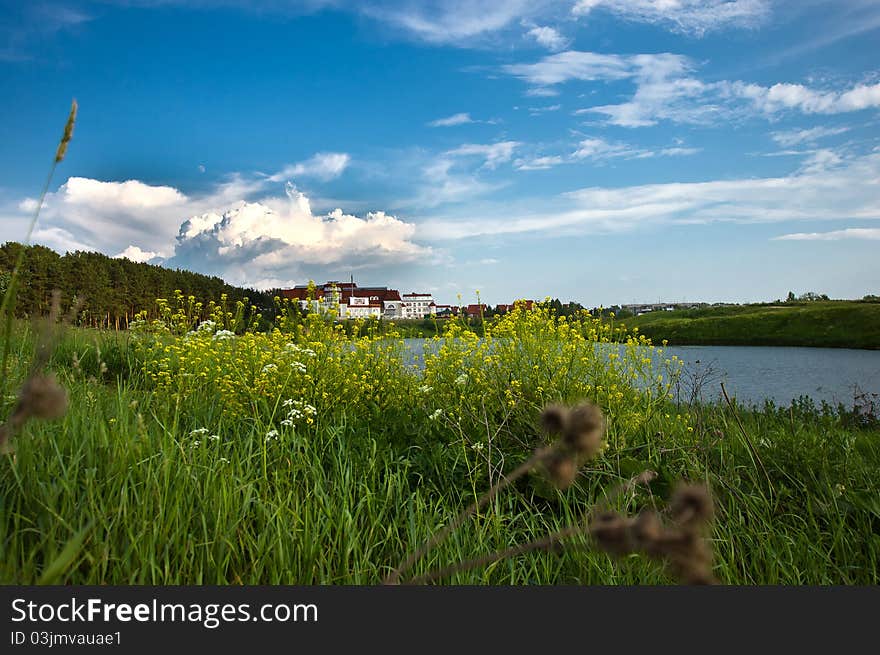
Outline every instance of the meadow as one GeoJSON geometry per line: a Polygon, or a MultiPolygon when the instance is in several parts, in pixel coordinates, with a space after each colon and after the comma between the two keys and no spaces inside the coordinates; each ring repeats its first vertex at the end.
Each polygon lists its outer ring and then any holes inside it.
{"type": "Polygon", "coordinates": [[[876,300],[867,301],[817,300],[807,301],[718,306],[676,311],[658,311],[624,319],[628,325],[639,328],[644,334],[655,339],[665,339],[673,345],[729,345],[826,347],[880,349],[880,303],[876,300]]]}
{"type": "Polygon", "coordinates": [[[37,324],[16,322],[2,404],[6,418],[23,402],[18,390],[35,373],[30,364],[41,351],[68,395],[67,412],[55,420],[30,420],[8,441],[15,451],[0,458],[0,582],[10,584],[378,584],[420,546],[459,518],[461,525],[414,563],[401,582],[453,566],[435,582],[442,584],[673,584],[676,571],[646,551],[614,555],[596,532],[580,528],[598,507],[629,517],[654,508],[665,522],[676,510],[668,501],[681,481],[702,485],[710,491],[715,516],[708,528],[712,575],[722,584],[877,584],[880,553],[880,435],[876,407],[834,408],[799,399],[787,407],[677,404],[680,363],[639,333],[587,315],[563,319],[543,304],[488,321],[480,336],[456,320],[443,324],[422,366],[413,366],[401,336],[373,321],[358,322],[346,329],[316,314],[300,316],[281,307],[271,331],[259,331],[245,305],[204,307],[178,293],[126,332],[61,327],[56,334],[37,324]],[[460,513],[554,440],[546,431],[549,405],[573,406],[587,400],[604,413],[600,448],[561,485],[552,466],[535,466],[464,518],[460,513]],[[498,560],[489,555],[547,538],[560,537],[498,560]],[[647,471],[656,476],[647,484],[620,485],[647,471]],[[599,347],[608,341],[624,344],[619,350],[599,347]],[[480,566],[460,565],[484,557],[480,566]]]}

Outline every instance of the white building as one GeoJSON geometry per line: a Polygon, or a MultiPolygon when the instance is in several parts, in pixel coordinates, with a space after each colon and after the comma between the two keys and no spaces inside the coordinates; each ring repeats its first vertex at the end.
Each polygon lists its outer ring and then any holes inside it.
{"type": "Polygon", "coordinates": [[[432,294],[409,293],[401,295],[400,312],[399,317],[405,319],[421,319],[436,314],[436,307],[432,294]]]}

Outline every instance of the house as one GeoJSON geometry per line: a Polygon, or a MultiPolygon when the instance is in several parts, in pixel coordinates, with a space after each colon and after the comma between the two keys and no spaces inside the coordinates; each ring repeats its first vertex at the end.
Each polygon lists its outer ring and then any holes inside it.
{"type": "Polygon", "coordinates": [[[453,316],[458,316],[460,309],[458,306],[451,305],[439,304],[435,306],[435,311],[434,315],[438,318],[449,318],[453,316]]]}
{"type": "Polygon", "coordinates": [[[531,310],[536,302],[532,300],[520,299],[511,304],[500,304],[496,306],[496,313],[500,314],[504,314],[514,310],[518,306],[526,310],[531,310]]]}
{"type": "Polygon", "coordinates": [[[464,310],[464,314],[469,318],[477,318],[481,317],[486,314],[487,306],[484,304],[469,304],[464,310]]]}
{"type": "Polygon", "coordinates": [[[437,311],[437,306],[431,293],[411,293],[402,295],[400,318],[411,319],[423,319],[428,316],[436,315],[437,311]]]}

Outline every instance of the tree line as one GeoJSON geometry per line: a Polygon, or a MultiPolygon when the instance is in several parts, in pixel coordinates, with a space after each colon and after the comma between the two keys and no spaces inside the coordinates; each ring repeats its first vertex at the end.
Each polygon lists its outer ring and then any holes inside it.
{"type": "Polygon", "coordinates": [[[61,290],[62,310],[67,311],[75,302],[79,305],[78,323],[86,326],[124,329],[137,313],[143,310],[153,313],[157,297],[171,298],[177,289],[205,304],[226,294],[230,304],[246,300],[267,317],[274,313],[274,297],[279,290],[261,291],[233,286],[218,277],[144,263],[138,263],[122,258],[114,258],[96,252],[76,251],[62,255],[44,246],[6,242],[0,249],[0,296],[6,293],[19,254],[24,248],[24,258],[18,281],[14,313],[20,319],[48,314],[53,290],[61,290]]]}

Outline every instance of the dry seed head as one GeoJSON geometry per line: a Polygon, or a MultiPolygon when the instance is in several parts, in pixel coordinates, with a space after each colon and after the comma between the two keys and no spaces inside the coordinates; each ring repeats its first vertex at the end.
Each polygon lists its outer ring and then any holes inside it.
{"type": "Polygon", "coordinates": [[[574,481],[577,475],[578,467],[573,458],[557,451],[548,456],[545,467],[551,480],[556,487],[562,490],[567,489],[574,481]]]}
{"type": "Polygon", "coordinates": [[[632,520],[624,517],[615,512],[606,511],[598,514],[590,521],[589,532],[599,548],[611,554],[620,556],[628,554],[634,551],[631,536],[631,528],[632,520]]]}
{"type": "Polygon", "coordinates": [[[681,526],[687,528],[694,528],[707,524],[713,517],[713,503],[707,487],[703,485],[685,484],[680,484],[674,492],[670,501],[670,517],[681,526]]]}
{"type": "Polygon", "coordinates": [[[563,432],[568,422],[569,410],[564,406],[560,404],[552,404],[545,407],[540,415],[541,426],[544,431],[551,434],[563,432]]]}
{"type": "Polygon", "coordinates": [[[72,137],[73,130],[75,123],[78,107],[75,98],[72,102],[71,108],[61,141],[56,152],[55,161],[57,163],[63,160],[67,150],[67,146],[72,137]]]}
{"type": "Polygon", "coordinates": [[[630,531],[633,542],[640,550],[650,553],[656,548],[656,544],[662,539],[664,528],[657,513],[652,510],[643,510],[637,516],[633,522],[630,531]]]}
{"type": "Polygon", "coordinates": [[[584,402],[573,408],[569,413],[569,418],[567,427],[563,434],[563,439],[567,447],[579,455],[586,457],[593,457],[600,451],[604,430],[604,417],[600,408],[592,403],[584,402]]]}
{"type": "Polygon", "coordinates": [[[59,418],[65,414],[68,404],[67,392],[56,380],[53,374],[36,374],[27,379],[19,394],[18,403],[13,415],[14,421],[19,425],[29,418],[52,419],[59,418]]]}

